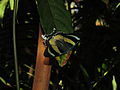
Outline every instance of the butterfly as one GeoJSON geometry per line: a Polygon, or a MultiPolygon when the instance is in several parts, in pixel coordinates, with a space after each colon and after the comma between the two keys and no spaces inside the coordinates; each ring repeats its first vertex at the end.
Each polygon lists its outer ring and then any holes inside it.
{"type": "Polygon", "coordinates": [[[46,36],[45,44],[46,48],[44,54],[45,57],[55,57],[63,55],[70,52],[80,41],[80,38],[73,34],[74,33],[68,34],[67,34],[60,32],[56,32],[58,33],[54,32],[51,34],[46,36]]]}

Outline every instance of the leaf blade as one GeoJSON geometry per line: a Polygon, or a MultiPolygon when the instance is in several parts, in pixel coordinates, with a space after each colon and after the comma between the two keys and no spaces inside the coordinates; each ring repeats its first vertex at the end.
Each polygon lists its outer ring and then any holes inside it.
{"type": "Polygon", "coordinates": [[[40,16],[40,20],[43,28],[46,34],[48,34],[52,32],[54,27],[55,28],[57,29],[57,31],[61,31],[67,33],[71,33],[73,32],[72,23],[71,17],[69,12],[67,11],[65,7],[64,2],[63,0],[37,0],[38,7],[38,11],[40,16]]]}

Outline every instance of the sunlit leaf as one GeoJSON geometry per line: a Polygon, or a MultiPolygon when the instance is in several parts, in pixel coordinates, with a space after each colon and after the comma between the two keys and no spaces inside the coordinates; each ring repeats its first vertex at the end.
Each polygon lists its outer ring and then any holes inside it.
{"type": "Polygon", "coordinates": [[[23,88],[20,88],[20,90],[23,90],[23,88]]]}
{"type": "Polygon", "coordinates": [[[56,28],[56,30],[61,31],[66,33],[70,33],[73,32],[72,23],[71,17],[69,11],[67,11],[65,5],[64,0],[37,0],[38,7],[38,11],[40,16],[40,20],[43,28],[46,34],[51,33],[53,30],[53,28],[56,28]]]}
{"type": "Polygon", "coordinates": [[[14,8],[14,0],[1,0],[0,3],[0,19],[2,20],[4,16],[5,9],[7,5],[8,4],[9,4],[10,8],[10,10],[13,10],[14,8]],[[9,2],[10,3],[8,3],[8,2],[9,2]]]}
{"type": "Polygon", "coordinates": [[[98,67],[97,69],[99,73],[101,72],[101,68],[98,67]]]}
{"type": "Polygon", "coordinates": [[[6,83],[7,86],[12,87],[10,83],[6,83]]]}
{"type": "Polygon", "coordinates": [[[0,76],[0,81],[2,81],[2,83],[6,84],[6,81],[1,77],[0,76]]]}
{"type": "Polygon", "coordinates": [[[97,82],[93,84],[93,88],[97,86],[96,85],[99,83],[97,82]]]}
{"type": "Polygon", "coordinates": [[[62,80],[60,80],[59,83],[60,86],[64,85],[62,84],[62,80]]]}
{"type": "Polygon", "coordinates": [[[14,0],[9,0],[10,5],[10,9],[13,10],[14,8],[14,0]]]}
{"type": "Polygon", "coordinates": [[[27,74],[30,76],[35,76],[31,73],[27,72],[27,74]]]}
{"type": "Polygon", "coordinates": [[[112,85],[113,86],[113,90],[117,90],[117,85],[114,74],[113,76],[112,85]]]}
{"type": "Polygon", "coordinates": [[[117,49],[117,46],[113,46],[112,48],[116,53],[117,49]]]}
{"type": "Polygon", "coordinates": [[[54,85],[52,81],[48,82],[51,84],[49,85],[54,85]]]}
{"type": "Polygon", "coordinates": [[[26,64],[23,65],[28,68],[33,70],[34,72],[34,68],[26,64]]]}
{"type": "Polygon", "coordinates": [[[104,73],[104,75],[105,77],[108,73],[108,71],[104,73]]]}
{"type": "Polygon", "coordinates": [[[31,23],[28,21],[23,21],[26,23],[31,23]]]}
{"type": "Polygon", "coordinates": [[[108,67],[107,65],[103,63],[102,65],[102,69],[106,70],[108,67]]]}
{"type": "Polygon", "coordinates": [[[5,9],[8,2],[8,0],[1,0],[0,3],[0,19],[2,19],[3,18],[5,9]]]}
{"type": "Polygon", "coordinates": [[[118,3],[116,7],[117,9],[120,5],[120,3],[118,3]]]}
{"type": "Polygon", "coordinates": [[[12,87],[10,83],[8,83],[1,77],[0,76],[0,81],[3,81],[1,82],[7,86],[12,87]]]}

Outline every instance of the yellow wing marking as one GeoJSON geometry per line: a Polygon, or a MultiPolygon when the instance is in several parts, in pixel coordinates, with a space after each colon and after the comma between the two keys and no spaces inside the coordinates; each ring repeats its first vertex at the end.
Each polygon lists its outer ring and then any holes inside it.
{"type": "Polygon", "coordinates": [[[57,53],[61,54],[61,53],[56,45],[55,40],[56,39],[53,39],[49,40],[49,42],[51,46],[57,53]]]}
{"type": "Polygon", "coordinates": [[[69,43],[73,45],[75,45],[75,41],[74,43],[71,39],[64,37],[64,41],[69,43]]]}

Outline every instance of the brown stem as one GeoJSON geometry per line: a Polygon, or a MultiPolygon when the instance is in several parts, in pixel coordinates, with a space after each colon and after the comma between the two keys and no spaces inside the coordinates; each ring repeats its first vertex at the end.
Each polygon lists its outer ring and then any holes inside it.
{"type": "Polygon", "coordinates": [[[42,34],[41,27],[39,27],[39,33],[38,46],[37,57],[35,71],[35,75],[33,85],[33,89],[31,90],[48,90],[49,82],[50,77],[51,67],[50,65],[46,65],[45,62],[46,61],[50,62],[49,61],[49,58],[44,57],[44,53],[43,55],[45,48],[45,47],[43,43],[43,39],[41,37],[42,34]]]}

